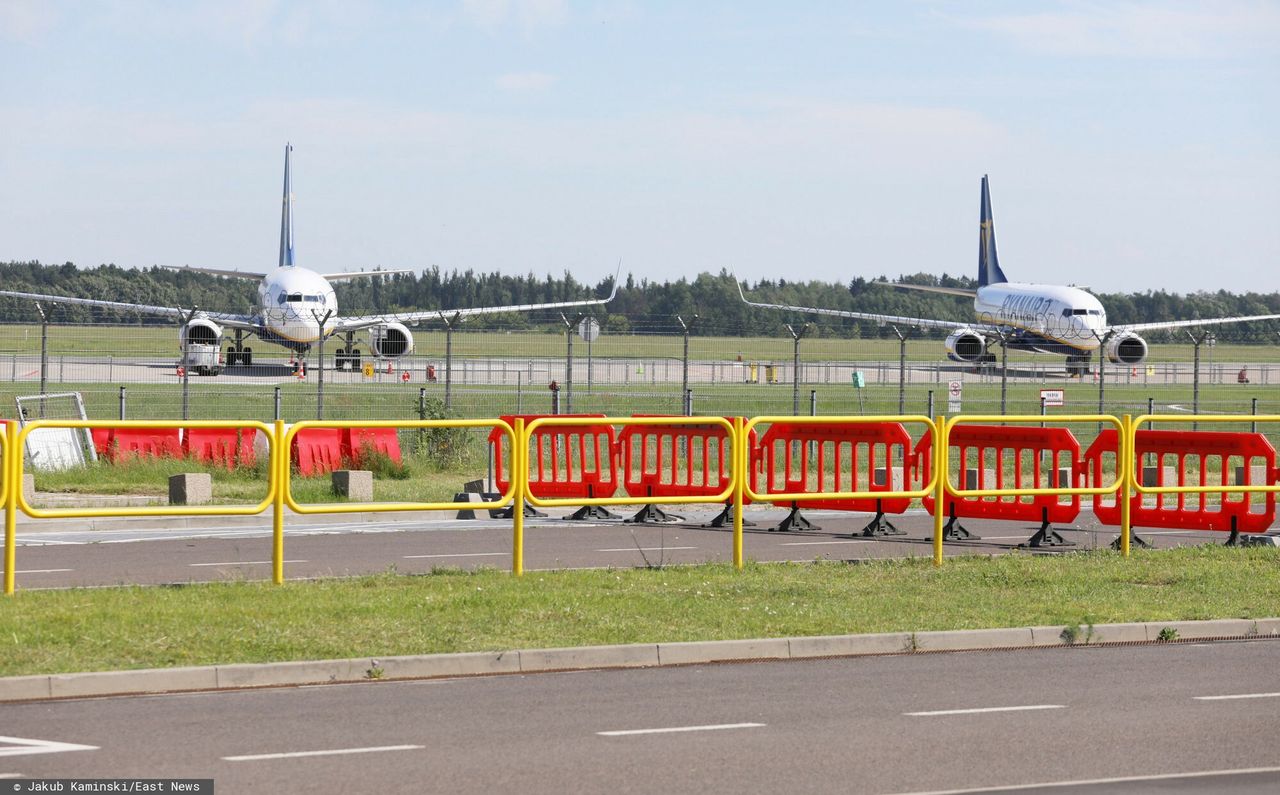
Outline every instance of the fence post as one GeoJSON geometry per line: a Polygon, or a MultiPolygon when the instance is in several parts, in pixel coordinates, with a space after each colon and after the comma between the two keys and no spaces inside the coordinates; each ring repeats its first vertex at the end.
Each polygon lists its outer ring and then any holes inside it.
{"type": "MultiPolygon", "coordinates": [[[[1251,399],[1251,416],[1257,416],[1257,405],[1258,399],[1255,397],[1251,399]]],[[[1256,420],[1251,422],[1251,433],[1256,433],[1257,427],[1256,420]]]]}
{"type": "Polygon", "coordinates": [[[936,482],[934,486],[934,512],[933,561],[935,567],[941,567],[943,560],[943,517],[946,512],[945,503],[945,486],[948,476],[948,454],[946,436],[946,420],[941,416],[937,416],[931,432],[934,438],[933,458],[933,470],[936,475],[936,482]]]}
{"type": "Polygon", "coordinates": [[[123,422],[126,418],[126,386],[119,386],[119,419],[123,422]]]}
{"type": "Polygon", "coordinates": [[[927,394],[927,409],[926,416],[930,417],[934,416],[934,390],[929,390],[927,394]]]}
{"type": "Polygon", "coordinates": [[[282,418],[281,411],[281,386],[274,386],[274,420],[279,422],[282,418]]]}

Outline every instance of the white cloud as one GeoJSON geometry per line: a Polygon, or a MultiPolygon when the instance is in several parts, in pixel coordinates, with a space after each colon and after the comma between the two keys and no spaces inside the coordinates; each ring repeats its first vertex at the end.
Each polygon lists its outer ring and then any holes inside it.
{"type": "Polygon", "coordinates": [[[544,91],[554,83],[556,78],[552,75],[538,72],[527,72],[525,73],[510,73],[499,76],[495,81],[495,85],[500,89],[506,91],[523,93],[544,91]]]}
{"type": "Polygon", "coordinates": [[[1224,57],[1243,51],[1264,51],[1273,47],[1280,33],[1280,6],[1268,2],[1170,3],[1131,2],[1127,3],[1070,3],[1063,10],[1031,14],[998,16],[961,22],[967,26],[1006,36],[1018,47],[1029,52],[1073,56],[1180,58],[1224,57]]]}

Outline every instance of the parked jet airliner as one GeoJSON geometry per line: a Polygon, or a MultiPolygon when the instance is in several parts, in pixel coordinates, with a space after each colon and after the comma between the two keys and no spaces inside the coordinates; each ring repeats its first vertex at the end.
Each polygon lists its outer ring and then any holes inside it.
{"type": "Polygon", "coordinates": [[[290,161],[291,146],[286,145],[280,247],[278,268],[268,273],[188,267],[173,268],[230,277],[260,280],[256,312],[248,315],[185,310],[179,307],[154,306],[102,300],[0,290],[0,296],[126,310],[173,318],[183,323],[179,335],[180,343],[221,345],[225,329],[233,331],[235,340],[226,355],[226,365],[252,364],[252,349],[243,345],[246,333],[289,349],[303,356],[324,336],[341,335],[345,342],[334,357],[339,370],[349,363],[353,370],[359,367],[361,352],[354,347],[356,332],[368,331],[370,351],[379,358],[397,358],[413,352],[413,337],[406,324],[438,319],[449,323],[479,315],[607,304],[617,293],[617,277],[610,296],[604,299],[407,312],[394,314],[340,317],[332,282],[412,271],[382,271],[321,274],[294,263],[290,161]]]}
{"type": "Polygon", "coordinates": [[[1068,374],[1087,374],[1092,354],[1100,348],[1110,362],[1133,366],[1146,360],[1149,346],[1139,332],[1280,318],[1280,314],[1274,314],[1116,325],[1108,325],[1105,311],[1096,296],[1078,287],[1009,282],[998,262],[987,175],[981,180],[978,282],[977,291],[901,284],[897,287],[973,297],[976,322],[969,323],[821,308],[759,303],[748,300],[739,282],[743,302],[753,306],[875,321],[907,327],[950,329],[945,345],[950,360],[968,363],[992,361],[991,346],[1002,343],[1009,348],[1066,355],[1068,374]]]}

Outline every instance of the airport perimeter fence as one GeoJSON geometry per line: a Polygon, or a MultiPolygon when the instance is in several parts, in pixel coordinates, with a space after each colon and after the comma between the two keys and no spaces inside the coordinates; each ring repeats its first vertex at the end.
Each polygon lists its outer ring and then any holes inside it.
{"type": "Polygon", "coordinates": [[[532,329],[514,329],[473,320],[448,333],[438,328],[414,328],[415,352],[395,359],[370,358],[366,345],[359,367],[334,370],[334,353],[342,340],[326,340],[323,369],[316,349],[302,369],[286,350],[255,340],[253,365],[225,367],[218,376],[202,376],[179,367],[180,349],[176,325],[59,325],[55,306],[48,325],[0,325],[0,417],[15,417],[15,397],[54,392],[79,392],[89,418],[136,419],[419,419],[443,416],[479,418],[514,413],[690,414],[716,416],[774,414],[954,414],[960,411],[993,414],[1038,414],[1046,392],[1044,412],[1240,414],[1280,412],[1280,350],[1275,346],[1214,346],[1208,341],[1153,344],[1148,361],[1135,367],[1107,364],[1083,377],[1067,377],[1062,357],[1010,353],[1006,374],[997,362],[980,367],[947,361],[939,337],[899,340],[895,337],[848,339],[827,336],[823,325],[779,326],[776,337],[746,337],[695,323],[622,323],[616,317],[586,340],[574,318],[538,316],[532,329]]]}

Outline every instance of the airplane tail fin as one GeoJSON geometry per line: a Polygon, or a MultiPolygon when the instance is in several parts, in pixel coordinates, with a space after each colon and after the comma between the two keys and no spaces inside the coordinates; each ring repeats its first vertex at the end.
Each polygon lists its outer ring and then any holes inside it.
{"type": "Polygon", "coordinates": [[[984,174],[981,183],[980,226],[978,272],[978,283],[979,287],[1008,281],[998,262],[992,213],[988,182],[988,177],[984,174]]]}
{"type": "Polygon", "coordinates": [[[290,144],[286,144],[285,155],[284,178],[279,264],[280,267],[294,267],[294,249],[292,219],[292,197],[290,171],[290,155],[292,148],[290,144]]]}

